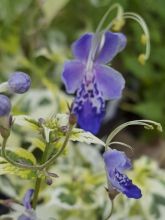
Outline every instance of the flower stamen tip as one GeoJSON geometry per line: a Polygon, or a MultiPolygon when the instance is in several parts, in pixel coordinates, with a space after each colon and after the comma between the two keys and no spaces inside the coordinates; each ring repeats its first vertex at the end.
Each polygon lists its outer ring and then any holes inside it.
{"type": "Polygon", "coordinates": [[[148,40],[149,40],[147,35],[143,34],[141,36],[141,43],[144,45],[146,45],[148,40]]]}
{"type": "Polygon", "coordinates": [[[114,22],[112,29],[117,32],[120,31],[125,24],[125,20],[122,18],[118,19],[117,18],[114,22]]]}
{"type": "Polygon", "coordinates": [[[145,65],[146,61],[146,57],[145,54],[140,54],[138,58],[138,60],[141,65],[145,65]]]}

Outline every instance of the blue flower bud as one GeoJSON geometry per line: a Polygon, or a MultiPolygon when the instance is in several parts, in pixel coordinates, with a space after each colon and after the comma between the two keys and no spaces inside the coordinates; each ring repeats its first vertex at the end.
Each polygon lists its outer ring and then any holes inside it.
{"type": "Polygon", "coordinates": [[[9,79],[8,82],[9,87],[11,91],[16,93],[21,94],[27,92],[31,85],[31,80],[29,75],[25,73],[21,72],[16,72],[12,74],[9,79]]]}
{"type": "Polygon", "coordinates": [[[0,93],[0,117],[2,117],[8,115],[9,115],[9,114],[11,110],[11,103],[8,97],[4,95],[1,95],[0,93]]]}

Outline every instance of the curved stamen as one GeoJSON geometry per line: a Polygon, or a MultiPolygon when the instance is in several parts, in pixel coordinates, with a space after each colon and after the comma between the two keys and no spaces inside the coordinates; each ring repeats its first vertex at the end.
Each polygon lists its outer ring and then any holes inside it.
{"type": "Polygon", "coordinates": [[[125,12],[123,15],[124,18],[127,19],[131,19],[137,22],[142,28],[144,32],[145,38],[146,47],[146,51],[145,54],[141,54],[139,57],[139,61],[144,62],[149,58],[150,54],[150,36],[148,28],[145,21],[144,20],[141,16],[135,13],[131,12],[125,12]]]}
{"type": "Polygon", "coordinates": [[[104,32],[108,30],[109,30],[112,25],[114,21],[114,20],[119,19],[121,18],[123,14],[123,10],[120,4],[116,3],[112,5],[107,11],[104,15],[100,22],[99,22],[98,26],[96,30],[96,33],[100,32],[103,27],[104,24],[106,20],[110,14],[113,10],[117,9],[117,14],[116,16],[109,24],[104,30],[104,32]]]}
{"type": "Polygon", "coordinates": [[[110,13],[115,9],[117,9],[117,15],[115,19],[119,19],[121,18],[123,14],[123,10],[120,4],[116,3],[111,6],[104,15],[100,22],[99,23],[96,29],[96,33],[93,35],[91,49],[88,57],[86,69],[89,71],[92,69],[94,59],[95,59],[102,48],[104,44],[104,36],[105,32],[109,29],[109,26],[111,26],[113,22],[113,21],[104,29],[103,30],[103,26],[110,13]]]}

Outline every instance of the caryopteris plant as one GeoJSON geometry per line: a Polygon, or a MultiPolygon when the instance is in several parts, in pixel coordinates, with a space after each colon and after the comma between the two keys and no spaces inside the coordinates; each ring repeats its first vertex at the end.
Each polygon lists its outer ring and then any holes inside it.
{"type": "MultiPolygon", "coordinates": [[[[75,94],[72,104],[68,108],[68,113],[60,113],[51,117],[33,118],[27,115],[13,115],[10,97],[27,92],[31,85],[31,80],[28,74],[21,72],[16,72],[11,75],[8,81],[0,84],[0,133],[2,137],[0,161],[0,174],[12,174],[27,179],[33,183],[33,188],[28,190],[24,197],[22,205],[19,204],[19,211],[18,220],[31,220],[42,219],[37,212],[37,207],[40,190],[43,183],[51,185],[54,178],[60,178],[57,173],[53,173],[49,171],[51,167],[56,165],[57,159],[67,152],[66,149],[69,141],[83,142],[87,144],[97,144],[105,147],[105,151],[102,156],[104,162],[108,185],[106,189],[112,204],[112,208],[107,219],[112,215],[113,207],[113,202],[117,195],[121,192],[129,198],[140,199],[143,193],[140,189],[124,172],[132,167],[131,161],[124,152],[110,147],[117,145],[131,148],[128,144],[115,141],[114,138],[119,132],[128,126],[135,125],[140,125],[152,130],[155,126],[160,131],[162,126],[156,122],[148,120],[138,120],[127,122],[119,126],[113,131],[109,135],[105,143],[94,135],[98,133],[102,122],[106,112],[106,102],[109,100],[116,100],[122,98],[122,93],[126,83],[124,77],[116,70],[108,65],[116,55],[125,49],[127,42],[127,38],[123,33],[114,31],[120,31],[127,19],[131,19],[137,22],[142,28],[143,32],[141,37],[142,41],[146,48],[145,53],[140,54],[139,60],[143,65],[149,57],[150,53],[150,38],[148,29],[146,24],[141,16],[132,12],[124,12],[122,6],[116,3],[110,7],[101,20],[97,28],[95,33],[86,33],[73,43],[72,48],[74,59],[70,61],[65,61],[62,73],[62,80],[66,86],[67,93],[75,94]],[[32,139],[32,144],[36,143],[41,152],[41,157],[37,156],[27,149],[19,147],[15,148],[8,145],[8,141],[15,125],[26,126],[31,132],[36,134],[32,139]],[[117,10],[117,14],[105,28],[104,25],[109,15],[112,10],[117,10]],[[77,122],[80,128],[76,127],[77,122]]],[[[15,200],[7,203],[13,209],[17,209],[15,200]]],[[[0,203],[6,204],[4,200],[0,203]]]]}

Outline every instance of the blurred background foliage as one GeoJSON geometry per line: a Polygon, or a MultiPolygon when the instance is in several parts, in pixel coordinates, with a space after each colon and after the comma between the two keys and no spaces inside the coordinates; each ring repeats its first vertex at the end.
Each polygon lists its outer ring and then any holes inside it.
{"type": "MultiPolygon", "coordinates": [[[[36,118],[49,116],[58,112],[67,112],[67,106],[66,101],[70,102],[73,97],[66,94],[61,80],[61,74],[64,61],[72,58],[71,45],[83,32],[94,32],[101,18],[112,3],[119,2],[123,7],[125,11],[133,11],[140,14],[145,20],[149,28],[151,37],[151,57],[144,66],[138,62],[138,57],[145,49],[141,42],[142,29],[135,23],[128,20],[122,30],[127,35],[128,41],[126,49],[113,60],[112,65],[123,74],[126,80],[126,87],[121,102],[116,104],[110,103],[106,119],[99,136],[102,137],[108,134],[114,125],[131,119],[144,118],[159,121],[165,129],[165,89],[164,85],[165,79],[165,44],[164,39],[165,25],[164,0],[124,0],[120,1],[100,0],[0,0],[0,82],[4,82],[13,71],[20,70],[29,73],[32,78],[32,89],[26,95],[13,97],[13,114],[29,114],[36,118]],[[111,110],[114,111],[113,120],[111,110]]],[[[38,209],[42,216],[49,210],[52,215],[57,215],[58,220],[81,219],[101,220],[107,216],[110,205],[104,189],[105,183],[105,175],[98,148],[88,149],[82,144],[78,149],[73,144],[74,152],[69,153],[68,159],[64,158],[56,165],[56,169],[60,174],[60,182],[54,183],[53,194],[50,188],[41,195],[41,205],[38,209]],[[93,161],[88,161],[87,155],[95,155],[93,161]],[[74,158],[79,158],[73,165],[74,158]],[[79,197],[78,206],[75,205],[79,197]],[[49,205],[44,206],[44,202],[49,205]],[[81,207],[82,211],[77,211],[81,207]],[[82,177],[77,175],[81,173],[82,177]],[[100,165],[96,164],[96,160],[100,165]],[[73,188],[76,177],[76,182],[73,188]]],[[[135,171],[131,174],[143,188],[144,196],[142,200],[134,201],[119,197],[116,203],[115,213],[112,219],[117,220],[129,220],[164,219],[165,214],[162,207],[165,203],[164,187],[165,183],[165,177],[164,170],[160,169],[159,165],[164,167],[165,154],[163,137],[149,147],[137,140],[138,135],[150,138],[157,137],[157,132],[149,136],[144,130],[131,129],[124,133],[118,138],[136,145],[135,158],[144,153],[157,158],[157,163],[146,157],[135,161],[135,171]]],[[[21,199],[24,193],[29,186],[28,182],[23,186],[22,182],[13,177],[2,177],[0,183],[0,190],[7,196],[21,199]]],[[[9,143],[17,147],[21,141],[22,146],[29,147],[30,145],[25,132],[15,129],[9,143]]]]}

